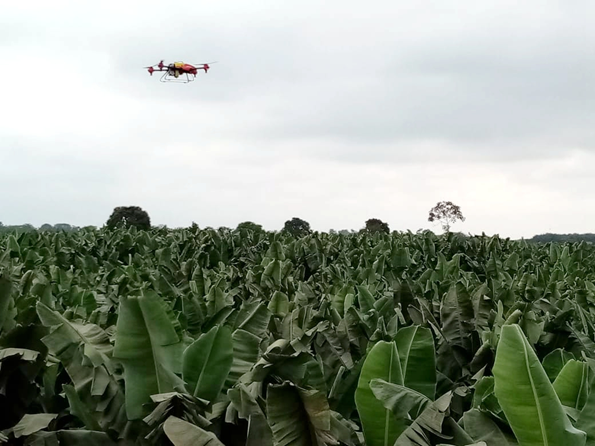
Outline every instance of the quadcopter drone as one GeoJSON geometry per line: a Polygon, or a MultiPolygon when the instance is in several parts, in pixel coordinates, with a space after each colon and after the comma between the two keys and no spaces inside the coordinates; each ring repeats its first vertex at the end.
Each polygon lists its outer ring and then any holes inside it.
{"type": "Polygon", "coordinates": [[[198,70],[205,70],[205,75],[210,68],[210,64],[217,62],[212,62],[201,64],[190,64],[182,62],[176,62],[165,65],[162,60],[157,64],[152,66],[145,67],[151,76],[156,71],[164,73],[160,80],[162,82],[188,83],[194,81],[197,74],[198,70]]]}

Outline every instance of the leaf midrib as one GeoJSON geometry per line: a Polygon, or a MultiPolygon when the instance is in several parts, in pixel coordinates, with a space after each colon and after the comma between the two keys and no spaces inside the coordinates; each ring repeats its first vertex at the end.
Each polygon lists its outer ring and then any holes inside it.
{"type": "Polygon", "coordinates": [[[108,358],[103,353],[96,348],[94,344],[76,329],[70,321],[65,318],[61,314],[54,310],[48,307],[48,310],[52,312],[62,321],[62,325],[66,324],[66,327],[74,332],[76,336],[80,338],[85,345],[90,345],[93,349],[97,351],[104,361],[108,358]]]}
{"type": "Polygon", "coordinates": [[[545,425],[541,408],[533,379],[531,372],[529,361],[529,355],[527,351],[527,346],[525,342],[522,342],[524,352],[525,364],[527,368],[527,373],[531,384],[531,388],[535,402],[535,406],[537,410],[543,444],[545,446],[549,445],[548,439],[545,430],[545,425]]]}
{"type": "Polygon", "coordinates": [[[204,371],[208,363],[213,350],[213,347],[218,333],[216,333],[214,337],[205,360],[201,369],[195,388],[193,392],[193,396],[198,397],[197,392],[200,387],[204,374],[204,371]]]}
{"type": "Polygon", "coordinates": [[[148,335],[150,342],[152,355],[153,365],[154,363],[155,377],[157,382],[158,392],[162,393],[161,375],[158,362],[157,361],[157,354],[155,346],[155,342],[151,334],[151,331],[148,326],[145,311],[142,304],[145,300],[145,296],[138,296],[142,298],[137,298],[138,305],[142,315],[145,329],[148,335]]]}
{"type": "MultiPolygon", "coordinates": [[[[389,409],[385,409],[385,429],[384,442],[384,446],[388,446],[389,424],[390,417],[390,413],[389,409]]],[[[388,382],[392,382],[392,371],[393,361],[394,349],[392,348],[391,347],[390,352],[389,372],[388,375],[388,382]]]]}
{"type": "Polygon", "coordinates": [[[402,371],[403,377],[403,383],[407,382],[408,361],[410,354],[411,348],[418,330],[417,326],[416,328],[415,326],[413,333],[407,346],[407,349],[405,353],[404,366],[402,371]]]}
{"type": "Polygon", "coordinates": [[[248,315],[241,324],[236,327],[239,328],[244,329],[244,326],[249,323],[252,319],[253,316],[257,313],[260,308],[260,305],[256,305],[254,309],[248,313],[248,315]]]}
{"type": "Polygon", "coordinates": [[[588,380],[589,370],[584,364],[581,368],[581,379],[575,402],[575,408],[579,410],[581,396],[583,391],[583,387],[588,380]],[[586,374],[588,376],[585,376],[585,372],[586,374]]]}

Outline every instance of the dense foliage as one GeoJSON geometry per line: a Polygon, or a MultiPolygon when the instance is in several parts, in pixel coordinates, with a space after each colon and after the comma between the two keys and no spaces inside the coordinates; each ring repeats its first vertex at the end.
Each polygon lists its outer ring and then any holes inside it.
{"type": "Polygon", "coordinates": [[[365,231],[372,233],[379,232],[390,233],[390,229],[388,223],[382,221],[382,220],[375,218],[371,218],[373,219],[368,219],[365,223],[365,231]]]}
{"type": "Polygon", "coordinates": [[[464,223],[465,219],[459,206],[449,201],[443,201],[437,203],[429,212],[428,221],[432,222],[439,221],[441,224],[444,231],[449,233],[452,224],[456,223],[457,219],[464,223]]]}
{"type": "Polygon", "coordinates": [[[132,226],[138,229],[145,230],[151,229],[151,222],[148,213],[139,206],[120,206],[115,208],[105,224],[109,229],[114,229],[118,227],[128,227],[132,226]]]}
{"type": "Polygon", "coordinates": [[[310,224],[304,220],[296,217],[292,218],[292,219],[285,222],[283,230],[292,235],[296,237],[302,237],[307,235],[312,232],[311,229],[310,224]]]}
{"type": "Polygon", "coordinates": [[[245,226],[236,230],[158,229],[83,230],[75,233],[26,232],[0,235],[0,443],[40,445],[75,444],[276,445],[595,445],[595,249],[588,244],[540,245],[494,237],[466,237],[455,234],[410,233],[310,234],[300,239],[283,233],[268,233],[245,226]]]}
{"type": "Polygon", "coordinates": [[[557,234],[547,233],[545,234],[536,235],[529,240],[534,242],[545,243],[551,242],[566,243],[577,243],[583,241],[591,243],[595,243],[595,234],[591,233],[579,234],[557,234]]]}

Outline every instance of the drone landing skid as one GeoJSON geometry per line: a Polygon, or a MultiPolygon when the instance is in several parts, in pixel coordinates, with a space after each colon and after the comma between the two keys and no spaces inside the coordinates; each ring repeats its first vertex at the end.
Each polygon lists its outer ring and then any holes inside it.
{"type": "Polygon", "coordinates": [[[187,74],[189,73],[183,73],[178,76],[180,77],[177,77],[169,72],[165,72],[161,78],[160,81],[166,83],[187,83],[195,81],[195,77],[193,75],[192,77],[187,74]]]}

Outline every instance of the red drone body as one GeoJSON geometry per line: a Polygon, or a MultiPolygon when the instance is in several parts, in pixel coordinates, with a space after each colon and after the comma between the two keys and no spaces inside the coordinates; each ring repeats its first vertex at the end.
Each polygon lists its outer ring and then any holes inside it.
{"type": "Polygon", "coordinates": [[[151,76],[155,71],[164,72],[164,73],[160,80],[162,82],[172,82],[185,83],[192,82],[196,76],[199,70],[204,70],[206,74],[210,68],[209,64],[214,62],[199,64],[190,64],[182,62],[175,62],[164,66],[163,59],[157,64],[146,68],[151,76]]]}

